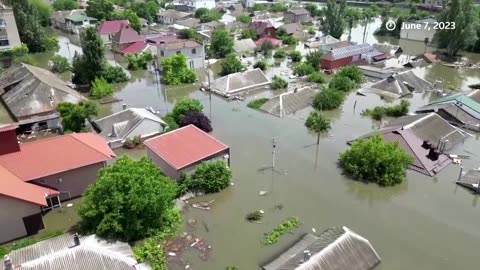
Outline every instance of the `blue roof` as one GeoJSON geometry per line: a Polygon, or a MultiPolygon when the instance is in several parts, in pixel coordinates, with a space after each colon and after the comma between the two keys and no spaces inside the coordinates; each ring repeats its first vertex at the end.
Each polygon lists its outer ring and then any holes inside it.
{"type": "Polygon", "coordinates": [[[429,105],[436,104],[451,103],[456,102],[468,107],[477,112],[480,113],[480,104],[475,101],[469,97],[463,94],[459,93],[437,99],[430,103],[429,105]]]}

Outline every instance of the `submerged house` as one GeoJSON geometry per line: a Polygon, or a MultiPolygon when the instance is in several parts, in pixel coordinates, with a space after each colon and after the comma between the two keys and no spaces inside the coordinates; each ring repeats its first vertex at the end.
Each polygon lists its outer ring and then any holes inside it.
{"type": "Polygon", "coordinates": [[[112,42],[113,36],[119,32],[124,25],[130,25],[129,20],[114,20],[110,21],[104,21],[97,26],[97,31],[100,36],[101,37],[104,44],[109,44],[112,42]]]}
{"type": "Polygon", "coordinates": [[[345,66],[354,62],[359,61],[366,58],[365,54],[374,50],[370,44],[358,44],[356,45],[352,45],[344,47],[338,48],[333,49],[326,53],[322,55],[321,66],[322,69],[327,69],[327,70],[339,68],[345,66]]]}
{"type": "Polygon", "coordinates": [[[468,171],[463,177],[460,173],[461,177],[456,181],[456,185],[457,184],[473,192],[473,193],[480,194],[480,169],[476,169],[468,171]]]}
{"type": "Polygon", "coordinates": [[[435,112],[447,121],[454,125],[479,132],[480,130],[480,90],[476,90],[466,95],[461,93],[448,96],[435,100],[429,104],[419,108],[416,113],[435,112]]]}
{"type": "Polygon", "coordinates": [[[247,51],[252,52],[255,50],[256,46],[255,42],[250,38],[246,39],[236,40],[234,42],[234,50],[236,53],[245,52],[247,51]]]}
{"type": "Polygon", "coordinates": [[[22,63],[18,63],[2,72],[0,76],[0,101],[3,103],[13,120],[23,127],[28,128],[33,124],[39,125],[34,129],[57,128],[59,125],[59,115],[55,107],[62,102],[66,102],[77,103],[87,99],[79,93],[71,88],[63,81],[48,70],[22,63]]]}
{"type": "Polygon", "coordinates": [[[261,267],[265,270],[362,270],[368,270],[372,269],[381,262],[381,259],[373,247],[368,240],[344,226],[331,228],[325,231],[318,236],[307,234],[289,248],[268,263],[261,267]]]}
{"type": "Polygon", "coordinates": [[[312,105],[313,98],[317,92],[316,90],[309,87],[305,88],[292,91],[275,96],[271,98],[259,108],[261,110],[271,114],[275,116],[282,117],[289,114],[294,113],[307,107],[312,105]]]}
{"type": "Polygon", "coordinates": [[[106,165],[115,155],[102,137],[92,133],[80,133],[58,136],[21,144],[18,143],[14,125],[0,126],[0,178],[2,182],[0,186],[0,243],[6,242],[22,237],[35,234],[45,227],[42,218],[42,211],[60,206],[62,201],[81,196],[89,185],[97,180],[98,171],[106,165]]]}
{"type": "Polygon", "coordinates": [[[145,37],[141,35],[136,31],[128,25],[121,25],[119,32],[116,33],[112,38],[112,51],[116,53],[124,53],[124,50],[134,44],[145,44],[145,37]]]}
{"type": "Polygon", "coordinates": [[[144,139],[157,135],[165,131],[167,124],[159,117],[146,109],[140,108],[129,108],[113,114],[96,120],[92,124],[94,130],[101,136],[107,140],[111,148],[117,148],[122,146],[127,139],[137,136],[139,136],[144,139]]]}
{"type": "Polygon", "coordinates": [[[211,82],[211,91],[222,96],[229,97],[233,95],[237,95],[245,92],[265,88],[271,84],[271,80],[265,75],[261,69],[257,68],[252,70],[246,70],[248,71],[234,73],[217,79],[211,82]]]}
{"type": "Polygon", "coordinates": [[[363,88],[358,91],[363,94],[370,93],[374,93],[383,96],[394,98],[400,98],[410,94],[414,92],[420,92],[434,90],[434,86],[429,82],[415,75],[413,71],[409,70],[401,73],[397,73],[392,75],[369,86],[363,88]]]}
{"type": "MultiPolygon", "coordinates": [[[[462,130],[451,125],[438,115],[434,113],[410,116],[406,116],[395,119],[387,125],[379,130],[360,137],[354,140],[364,139],[380,134],[387,142],[397,142],[413,159],[410,169],[429,176],[433,176],[453,162],[446,152],[453,149],[467,138],[468,135],[462,130]]],[[[349,144],[354,141],[350,141],[349,144]]]]}
{"type": "Polygon", "coordinates": [[[150,269],[148,268],[143,268],[143,264],[139,264],[134,257],[132,249],[128,243],[117,241],[108,241],[102,240],[95,235],[83,236],[65,234],[56,237],[41,241],[32,245],[28,246],[12,251],[4,257],[0,266],[0,270],[34,270],[102,270],[131,270],[150,269]]]}
{"type": "Polygon", "coordinates": [[[165,175],[173,179],[180,179],[181,175],[190,173],[194,171],[197,165],[204,161],[215,160],[225,160],[226,164],[230,167],[230,148],[212,136],[193,125],[189,125],[163,134],[144,141],[147,148],[147,155],[161,170],[165,175]]]}

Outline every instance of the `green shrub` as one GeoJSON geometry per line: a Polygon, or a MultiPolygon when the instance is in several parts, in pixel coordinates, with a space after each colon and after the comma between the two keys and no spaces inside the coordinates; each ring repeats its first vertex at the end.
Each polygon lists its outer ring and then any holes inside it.
{"type": "Polygon", "coordinates": [[[246,14],[243,14],[238,16],[237,15],[236,20],[246,24],[250,24],[251,22],[251,18],[250,16],[246,14]]]}
{"type": "Polygon", "coordinates": [[[383,186],[391,186],[405,181],[405,171],[414,159],[409,155],[399,146],[398,142],[387,142],[379,135],[367,139],[355,141],[351,146],[351,148],[347,150],[340,155],[340,164],[344,171],[355,179],[365,181],[374,182],[383,186]]]}
{"type": "Polygon", "coordinates": [[[275,75],[272,79],[271,87],[273,90],[282,89],[286,89],[288,86],[288,82],[280,77],[279,77],[275,75]]]}
{"type": "Polygon", "coordinates": [[[227,57],[223,60],[221,64],[222,70],[222,75],[228,75],[234,73],[240,72],[243,68],[243,66],[241,62],[238,58],[234,53],[230,53],[232,54],[227,55],[227,57]]]}
{"type": "Polygon", "coordinates": [[[308,75],[307,80],[308,82],[312,82],[322,84],[320,83],[325,83],[325,79],[322,73],[318,72],[315,72],[308,75]]]}
{"type": "Polygon", "coordinates": [[[283,36],[285,37],[281,37],[282,43],[282,44],[287,45],[296,45],[298,41],[297,40],[297,39],[292,36],[283,36]]]}
{"type": "Polygon", "coordinates": [[[298,51],[292,51],[289,53],[289,57],[292,61],[293,62],[300,62],[302,60],[302,56],[300,52],[298,51]]]}
{"type": "Polygon", "coordinates": [[[175,121],[172,114],[170,113],[168,113],[162,118],[168,126],[168,128],[164,131],[167,132],[168,132],[176,129],[180,127],[179,126],[175,121]]]}
{"type": "Polygon", "coordinates": [[[148,65],[153,59],[153,55],[151,52],[147,51],[148,52],[143,52],[139,54],[128,54],[126,57],[128,64],[127,68],[130,70],[147,69],[148,65]]]}
{"type": "Polygon", "coordinates": [[[318,71],[320,70],[322,55],[323,55],[321,51],[320,50],[316,50],[308,53],[305,57],[305,62],[309,64],[313,67],[314,67],[316,71],[318,71]]]}
{"type": "Polygon", "coordinates": [[[284,58],[288,55],[287,54],[284,50],[278,50],[274,53],[273,57],[276,58],[284,58]]]}
{"type": "Polygon", "coordinates": [[[359,84],[363,82],[364,80],[364,76],[363,74],[358,67],[353,65],[349,65],[349,66],[344,67],[334,76],[341,76],[349,78],[351,80],[357,84],[359,84]]]}
{"type": "Polygon", "coordinates": [[[189,190],[196,191],[202,191],[206,193],[215,193],[220,191],[224,189],[229,186],[232,176],[231,170],[223,160],[218,160],[214,161],[209,161],[203,162],[197,167],[195,171],[187,181],[187,185],[189,190]]]}
{"type": "Polygon", "coordinates": [[[345,98],[344,94],[342,92],[328,88],[323,88],[319,93],[315,95],[312,106],[316,109],[321,111],[324,110],[331,110],[339,108],[342,105],[345,98]]]}
{"type": "Polygon", "coordinates": [[[350,79],[347,77],[339,76],[335,75],[330,81],[329,84],[329,88],[334,89],[338,91],[344,92],[348,92],[354,89],[355,87],[355,82],[350,79]]]}
{"type": "Polygon", "coordinates": [[[52,69],[51,67],[52,72],[57,73],[63,73],[72,69],[71,65],[68,59],[59,55],[56,55],[51,58],[52,63],[52,69]]]}
{"type": "Polygon", "coordinates": [[[274,229],[272,231],[265,235],[264,240],[263,238],[262,243],[265,245],[270,245],[275,243],[278,242],[280,236],[297,228],[301,225],[301,221],[296,217],[289,217],[274,229]]]}
{"type": "Polygon", "coordinates": [[[192,98],[185,98],[176,102],[172,110],[171,115],[175,122],[175,123],[179,124],[181,117],[183,117],[186,113],[191,112],[202,112],[203,108],[203,106],[200,102],[199,100],[192,98]]]}
{"type": "Polygon", "coordinates": [[[265,71],[267,68],[267,64],[265,60],[260,60],[258,61],[254,64],[253,68],[259,68],[263,71],[265,71]]]}
{"type": "Polygon", "coordinates": [[[119,66],[115,66],[108,64],[107,64],[103,70],[100,75],[100,77],[102,77],[109,83],[117,83],[124,82],[128,81],[128,77],[124,70],[119,66]]]}
{"type": "Polygon", "coordinates": [[[294,67],[293,73],[296,75],[301,76],[305,76],[313,73],[316,71],[314,67],[309,64],[305,63],[300,63],[294,67]]]}
{"type": "Polygon", "coordinates": [[[55,51],[59,49],[60,48],[58,42],[59,44],[59,40],[57,36],[50,36],[46,38],[44,42],[45,42],[45,47],[47,51],[55,51]]]}
{"type": "Polygon", "coordinates": [[[248,103],[247,106],[254,109],[258,109],[270,99],[267,98],[258,98],[260,99],[256,99],[248,103]]]}
{"type": "Polygon", "coordinates": [[[315,111],[311,111],[305,123],[305,126],[310,130],[317,132],[327,132],[331,127],[331,123],[329,119],[319,112],[315,111]]]}
{"type": "Polygon", "coordinates": [[[254,29],[248,28],[244,28],[246,29],[242,29],[240,36],[241,39],[246,39],[250,38],[254,40],[258,39],[257,38],[257,33],[254,29]]]}
{"type": "Polygon", "coordinates": [[[90,89],[90,94],[93,98],[98,99],[111,95],[113,92],[113,86],[106,81],[103,77],[99,77],[101,78],[95,78],[94,82],[92,82],[91,91],[90,89]]]}
{"type": "Polygon", "coordinates": [[[163,245],[151,238],[143,241],[143,243],[139,246],[134,246],[133,251],[135,258],[140,262],[148,262],[152,269],[153,270],[167,270],[167,264],[166,255],[164,250],[163,245]]]}
{"type": "Polygon", "coordinates": [[[382,120],[383,116],[394,117],[399,117],[407,115],[407,114],[409,110],[410,103],[409,102],[405,100],[401,100],[400,104],[391,106],[377,106],[372,109],[366,109],[360,114],[363,116],[370,116],[372,119],[377,120],[382,120]]]}

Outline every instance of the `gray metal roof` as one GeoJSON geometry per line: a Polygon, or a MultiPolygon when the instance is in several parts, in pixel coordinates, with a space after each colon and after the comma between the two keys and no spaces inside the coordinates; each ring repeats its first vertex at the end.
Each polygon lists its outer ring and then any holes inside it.
{"type": "Polygon", "coordinates": [[[433,85],[429,82],[417,76],[410,70],[404,72],[396,74],[384,79],[377,82],[368,87],[369,88],[377,89],[383,91],[389,92],[396,95],[400,97],[407,95],[413,92],[422,92],[426,90],[433,90],[433,85]]]}
{"type": "Polygon", "coordinates": [[[235,40],[234,45],[234,50],[235,52],[252,51],[256,48],[256,45],[254,41],[250,38],[247,39],[235,40]]]}
{"type": "Polygon", "coordinates": [[[332,49],[328,54],[331,54],[331,58],[326,60],[335,60],[342,59],[347,57],[351,57],[351,56],[363,54],[365,53],[373,50],[373,47],[366,43],[364,44],[360,44],[337,48],[332,49]]]}
{"type": "MultiPolygon", "coordinates": [[[[119,242],[113,243],[98,239],[95,235],[80,237],[80,246],[74,246],[73,236],[67,235],[62,235],[13,251],[9,255],[12,261],[14,269],[19,270],[117,270],[127,270],[138,269],[137,261],[134,259],[132,250],[127,243],[119,242]]],[[[0,270],[4,270],[4,264],[0,263],[0,270]]]]}
{"type": "Polygon", "coordinates": [[[260,109],[266,112],[279,117],[290,114],[305,108],[311,105],[313,98],[317,92],[316,90],[308,87],[297,91],[297,92],[292,91],[290,92],[281,94],[272,98],[260,107],[260,109]]]}
{"type": "Polygon", "coordinates": [[[164,121],[154,114],[147,110],[142,108],[129,108],[116,113],[97,120],[95,122],[102,131],[98,134],[110,141],[122,139],[123,140],[129,138],[132,133],[144,135],[151,135],[156,133],[160,133],[167,124],[164,121]],[[157,125],[148,125],[148,129],[140,130],[136,130],[144,120],[153,121],[157,125]]]}
{"type": "Polygon", "coordinates": [[[336,227],[327,230],[317,237],[311,234],[307,234],[291,247],[275,259],[263,267],[264,270],[361,270],[368,270],[374,268],[381,260],[369,241],[345,227],[336,227]],[[311,256],[307,261],[304,261],[304,250],[310,252],[311,256]]]}
{"type": "Polygon", "coordinates": [[[0,77],[0,96],[8,108],[17,119],[17,121],[27,118],[54,113],[58,104],[62,102],[68,102],[75,103],[87,99],[79,93],[71,88],[63,81],[48,70],[22,63],[18,63],[9,68],[2,73],[0,77]]]}
{"type": "Polygon", "coordinates": [[[261,69],[257,68],[258,69],[249,70],[242,72],[234,73],[217,79],[212,82],[211,87],[214,92],[222,95],[227,96],[240,93],[246,91],[257,89],[263,87],[268,86],[271,82],[262,71],[261,69]]]}

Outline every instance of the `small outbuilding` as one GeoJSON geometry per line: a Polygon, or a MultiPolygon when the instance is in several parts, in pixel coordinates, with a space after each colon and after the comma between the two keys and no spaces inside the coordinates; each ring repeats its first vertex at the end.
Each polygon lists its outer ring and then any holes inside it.
{"type": "Polygon", "coordinates": [[[414,71],[408,70],[403,72],[390,75],[384,79],[377,82],[369,86],[363,88],[358,91],[363,94],[370,93],[374,93],[379,95],[388,97],[393,98],[400,98],[410,94],[414,92],[421,93],[425,91],[429,91],[434,89],[433,84],[415,75],[414,71]]]}
{"type": "Polygon", "coordinates": [[[372,269],[381,262],[381,259],[369,241],[346,227],[336,227],[328,229],[318,236],[307,234],[289,248],[267,264],[261,267],[265,270],[363,270],[368,270],[372,269]]]}
{"type": "Polygon", "coordinates": [[[239,94],[249,91],[256,90],[267,87],[271,84],[271,80],[265,75],[261,69],[257,68],[256,69],[230,74],[226,76],[219,78],[215,80],[211,83],[211,91],[215,93],[223,96],[228,97],[239,94]]]}
{"type": "Polygon", "coordinates": [[[173,179],[180,179],[181,174],[187,174],[194,171],[197,165],[204,161],[223,159],[230,166],[230,148],[212,136],[193,125],[189,125],[170,132],[157,136],[145,141],[147,148],[147,155],[162,171],[165,175],[173,179]]]}
{"type": "Polygon", "coordinates": [[[345,47],[337,48],[333,49],[326,53],[322,56],[321,65],[322,68],[327,70],[339,68],[345,66],[349,64],[366,58],[366,53],[374,51],[371,45],[365,43],[365,44],[350,45],[345,47]]]}

